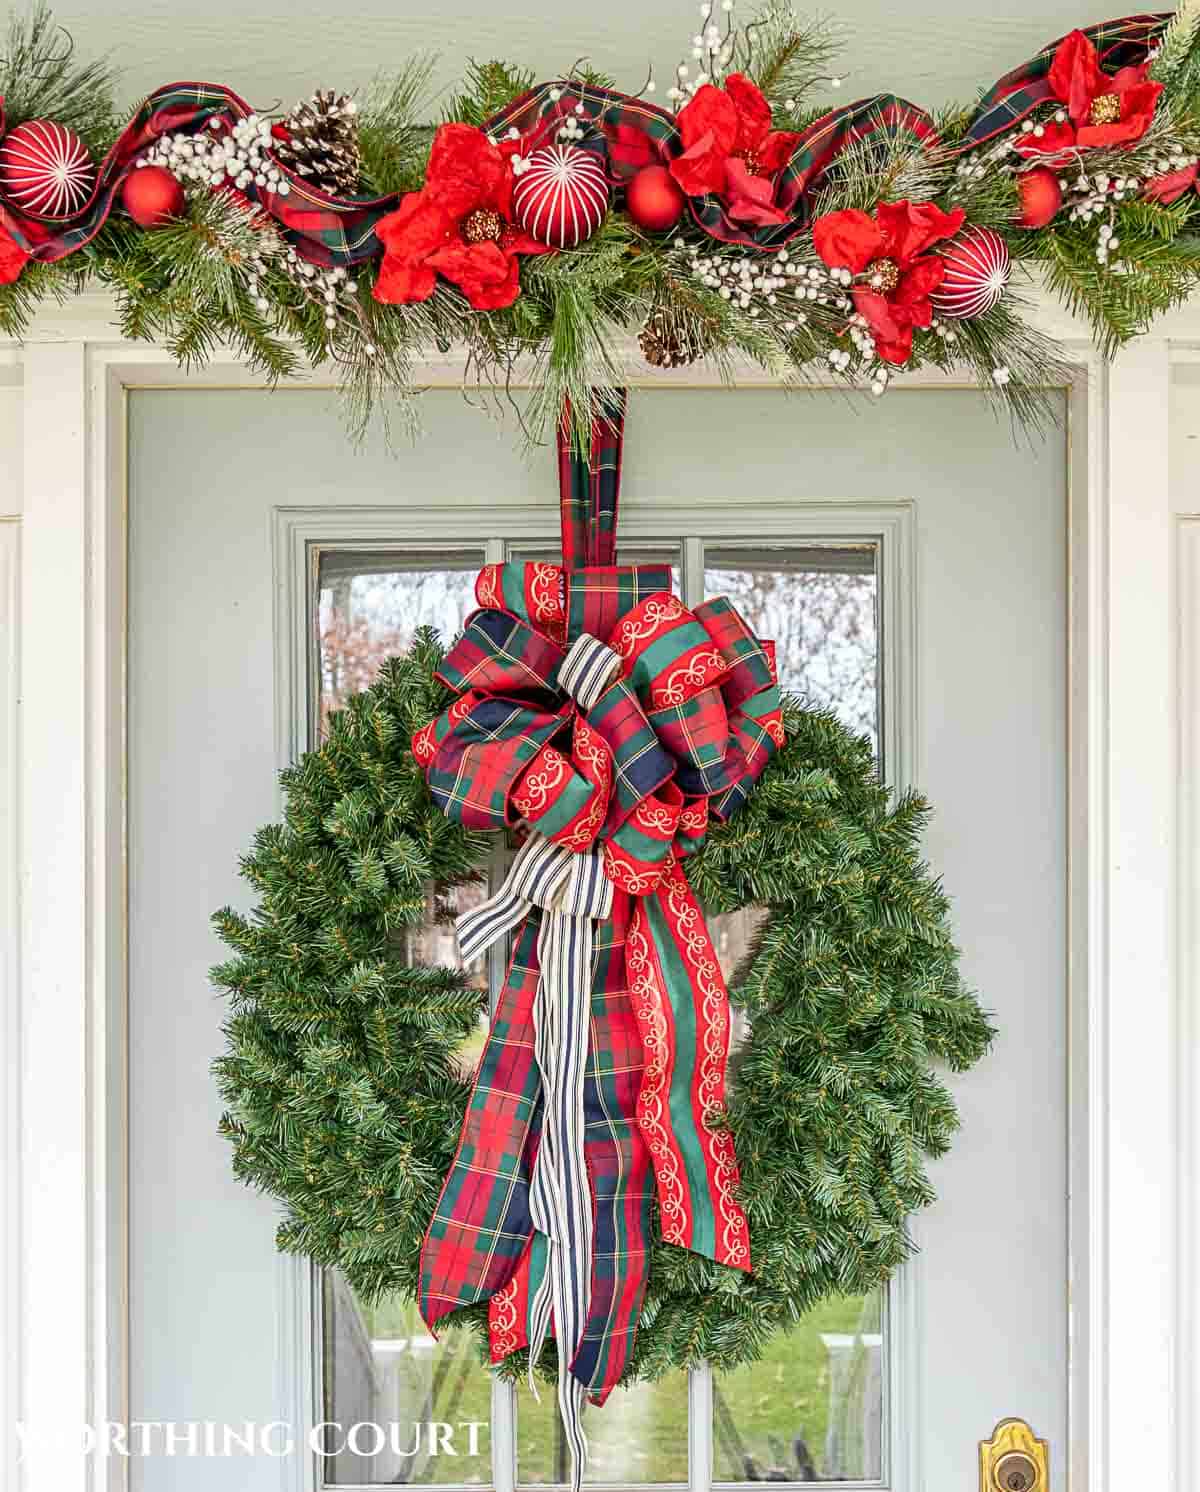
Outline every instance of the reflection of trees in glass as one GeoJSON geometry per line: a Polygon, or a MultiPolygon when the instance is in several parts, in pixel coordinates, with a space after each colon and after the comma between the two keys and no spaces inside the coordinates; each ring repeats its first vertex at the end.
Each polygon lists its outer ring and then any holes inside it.
{"type": "Polygon", "coordinates": [[[834,711],[848,727],[875,740],[877,729],[877,629],[875,611],[877,584],[874,574],[772,568],[768,558],[760,565],[725,568],[717,565],[706,568],[706,594],[728,595],[759,635],[774,640],[782,686],[834,711]]]}
{"type": "Polygon", "coordinates": [[[319,596],[318,630],[320,653],[321,701],[320,718],[323,722],[330,711],[341,708],[349,696],[368,687],[382,663],[389,657],[407,651],[418,626],[433,625],[448,643],[456,636],[474,605],[474,579],[480,562],[472,560],[470,568],[459,570],[435,569],[353,574],[344,571],[339,564],[337,574],[322,578],[319,596]]]}

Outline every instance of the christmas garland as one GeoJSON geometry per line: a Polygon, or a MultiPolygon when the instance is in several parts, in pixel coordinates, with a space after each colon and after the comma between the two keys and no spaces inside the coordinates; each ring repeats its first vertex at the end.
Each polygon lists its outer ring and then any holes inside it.
{"type": "MultiPolygon", "coordinates": [[[[957,1123],[953,1102],[933,1063],[964,1070],[986,1051],[991,1027],[960,979],[943,890],[919,859],[927,803],[911,793],[894,802],[877,780],[869,741],[852,736],[830,713],[783,701],[784,739],[737,817],[713,827],[686,869],[694,892],[711,913],[763,906],[770,913],[731,992],[750,1029],[734,1061],[726,1124],[736,1146],[753,1256],[753,1272],[729,1268],[653,1235],[648,1290],[623,1382],[706,1360],[723,1369],[756,1357],[766,1337],[831,1292],[869,1292],[911,1253],[907,1217],[934,1199],[923,1158],[945,1152],[957,1123]]],[[[223,909],[215,925],[233,954],[213,975],[232,1001],[227,1054],[216,1064],[237,1176],[284,1203],[278,1247],[343,1271],[361,1297],[419,1293],[421,1245],[448,1172],[471,1091],[453,1056],[486,1011],[486,998],[458,971],[411,963],[405,938],[427,918],[431,883],[443,909],[455,886],[482,879],[488,839],[451,821],[434,800],[409,743],[446,709],[452,697],[437,677],[446,660],[433,632],[422,632],[408,655],[387,662],[376,683],[331,718],[327,740],[284,773],[285,820],[260,831],[241,869],[261,902],[253,917],[223,909]]],[[[459,1312],[488,1343],[488,1309],[482,1302],[459,1312]]],[[[499,1363],[506,1376],[524,1373],[528,1354],[516,1350],[499,1363]]]]}
{"type": "Polygon", "coordinates": [[[541,437],[569,404],[582,433],[630,371],[623,347],[632,333],[653,365],[748,358],[787,383],[820,374],[882,394],[900,370],[964,368],[1024,419],[1044,411],[1044,388],[1066,375],[1057,349],[1029,325],[1009,278],[1013,260],[1039,272],[1111,352],[1189,294],[1198,275],[1196,182],[1200,150],[1200,0],[1167,15],[1142,15],[1076,30],[997,82],[973,108],[930,113],[886,94],[832,109],[816,101],[833,86],[830,31],[801,23],[777,0],[740,27],[732,0],[704,1],[696,33],[659,108],[652,75],[637,96],[580,64],[551,84],[500,61],[471,66],[439,125],[427,123],[423,60],[376,84],[359,100],[323,90],[280,119],[257,112],[225,87],[190,83],[158,89],[118,129],[106,67],[77,61],[44,7],[12,21],[0,73],[0,330],[20,334],[43,295],[67,296],[91,276],[114,291],[124,334],[162,340],[189,366],[227,342],[271,380],[326,362],[337,365],[356,429],[380,406],[411,410],[413,367],[433,349],[460,347],[474,376],[507,390],[518,367],[535,388],[521,415],[531,436],[541,437]]]}

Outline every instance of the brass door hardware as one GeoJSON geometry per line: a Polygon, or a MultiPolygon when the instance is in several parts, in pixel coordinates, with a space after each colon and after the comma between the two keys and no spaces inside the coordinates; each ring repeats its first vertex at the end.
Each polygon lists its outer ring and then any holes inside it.
{"type": "Polygon", "coordinates": [[[980,1492],[1049,1492],[1048,1442],[1037,1439],[1029,1425],[1017,1418],[1007,1418],[998,1423],[990,1439],[979,1444],[980,1492]]]}

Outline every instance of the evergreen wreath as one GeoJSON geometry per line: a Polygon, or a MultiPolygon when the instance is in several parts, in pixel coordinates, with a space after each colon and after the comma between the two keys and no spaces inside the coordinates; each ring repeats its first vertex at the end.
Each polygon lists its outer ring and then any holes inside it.
{"type": "MultiPolygon", "coordinates": [[[[723,1369],[756,1357],[766,1337],[831,1292],[864,1292],[882,1283],[912,1250],[906,1219],[934,1198],[924,1159],[945,1152],[958,1121],[938,1066],[965,1070],[986,1051],[992,1027],[961,979],[943,891],[919,856],[929,805],[913,792],[894,799],[878,780],[869,741],[854,737],[832,714],[784,697],[785,738],[738,817],[714,828],[687,868],[694,890],[710,913],[764,906],[770,914],[730,992],[748,1019],[749,1035],[734,1060],[727,1121],[736,1141],[754,1254],[753,1274],[725,1269],[691,1252],[655,1241],[649,1288],[626,1381],[706,1360],[723,1369]]],[[[252,917],[224,908],[214,924],[233,955],[212,974],[231,1001],[227,1053],[216,1064],[237,1176],[283,1202],[278,1247],[339,1269],[364,1299],[417,1292],[420,1245],[449,1165],[471,1089],[453,1063],[456,1050],[485,1013],[485,999],[458,970],[417,966],[406,956],[406,932],[423,922],[430,883],[441,893],[483,878],[487,839],[453,824],[433,801],[409,742],[452,697],[434,676],[444,656],[434,631],[423,629],[407,655],[388,661],[375,683],[330,718],[327,740],[283,773],[285,818],[259,832],[241,870],[260,900],[252,917]]],[[[486,1345],[486,1306],[460,1312],[486,1345]]],[[[509,1377],[524,1371],[521,1352],[502,1364],[509,1377]]]]}

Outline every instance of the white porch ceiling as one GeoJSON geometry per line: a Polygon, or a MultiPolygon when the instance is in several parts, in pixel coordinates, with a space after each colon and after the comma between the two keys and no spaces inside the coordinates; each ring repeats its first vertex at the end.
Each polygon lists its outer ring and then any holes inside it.
{"type": "MultiPolygon", "coordinates": [[[[662,90],[696,27],[698,6],[690,0],[618,0],[576,9],[546,0],[525,0],[514,7],[468,0],[411,5],[393,0],[353,0],[352,5],[305,0],[289,5],[238,4],[236,0],[191,0],[187,3],[108,3],[104,0],[60,0],[56,13],[84,52],[110,52],[122,65],[125,98],[131,102],[160,84],[184,79],[225,83],[260,107],[291,102],[318,86],[352,88],[416,51],[440,53],[439,83],[449,83],[457,61],[500,56],[529,64],[543,77],[562,72],[583,55],[632,92],[641,87],[648,61],[654,61],[662,90]]],[[[834,13],[845,34],[840,63],[848,82],[830,103],[888,90],[924,106],[970,101],[981,88],[1072,27],[1109,18],[1103,6],[1095,14],[1077,0],[1018,0],[999,15],[989,8],[943,0],[895,7],[878,0],[847,0],[834,13]]],[[[747,19],[755,0],[740,0],[747,19]]]]}

